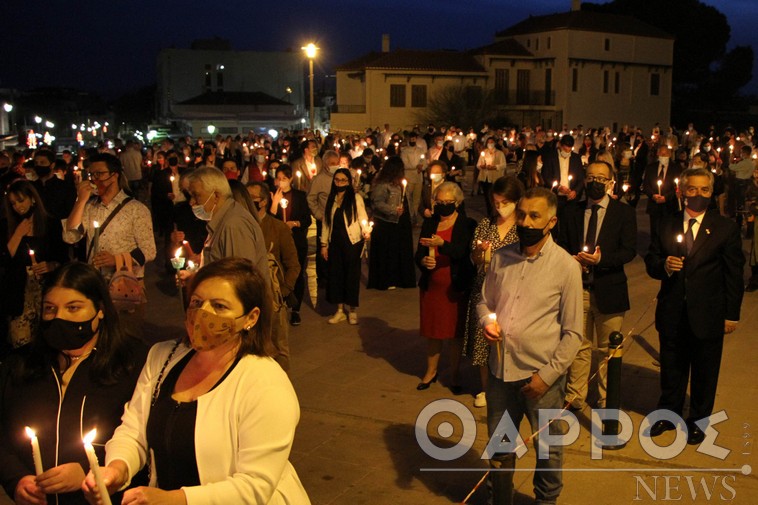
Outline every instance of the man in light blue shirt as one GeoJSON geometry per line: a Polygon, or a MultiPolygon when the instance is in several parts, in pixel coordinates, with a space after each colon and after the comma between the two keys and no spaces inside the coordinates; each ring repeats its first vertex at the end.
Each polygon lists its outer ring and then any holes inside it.
{"type": "MultiPolygon", "coordinates": [[[[575,260],[552,240],[550,231],[557,223],[557,199],[547,188],[533,188],[520,200],[517,210],[517,230],[520,242],[500,249],[494,256],[482,289],[482,299],[477,308],[484,334],[493,347],[489,363],[491,376],[486,392],[489,436],[493,436],[503,415],[507,413],[517,429],[524,416],[529,420],[533,433],[540,429],[538,418],[540,409],[562,409],[565,390],[565,373],[573,361],[582,341],[583,323],[583,300],[581,268],[575,260]]],[[[555,504],[562,488],[562,448],[550,446],[548,459],[537,459],[537,470],[533,480],[537,504],[555,504]]],[[[496,453],[491,460],[494,504],[512,504],[513,486],[513,473],[505,470],[515,468],[515,453],[496,453]]]]}

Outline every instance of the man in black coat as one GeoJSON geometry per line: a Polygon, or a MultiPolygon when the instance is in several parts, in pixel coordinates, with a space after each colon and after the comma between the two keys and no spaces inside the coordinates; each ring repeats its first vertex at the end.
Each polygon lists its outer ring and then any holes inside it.
{"type": "MultiPolygon", "coordinates": [[[[593,162],[587,168],[585,182],[587,201],[586,207],[574,207],[566,210],[559,242],[581,265],[583,270],[584,306],[584,333],[581,346],[568,374],[566,392],[566,398],[572,410],[582,410],[586,404],[593,349],[599,351],[603,359],[608,355],[610,333],[621,330],[625,313],[630,308],[627,281],[623,266],[636,256],[637,225],[634,209],[607,195],[614,184],[612,167],[604,162],[593,162]],[[593,332],[597,343],[593,346],[593,332]]],[[[598,375],[598,408],[605,408],[607,370],[604,366],[598,375]]]]}
{"type": "Polygon", "coordinates": [[[651,240],[654,240],[659,228],[661,219],[665,216],[671,216],[680,210],[678,202],[679,198],[676,181],[680,176],[681,170],[677,164],[671,162],[671,149],[666,145],[662,145],[657,148],[658,157],[646,166],[643,178],[643,190],[648,199],[646,212],[650,217],[650,232],[651,240]]]}
{"type": "Polygon", "coordinates": [[[584,198],[584,169],[580,155],[573,151],[574,139],[571,135],[563,135],[559,142],[558,149],[551,149],[542,155],[543,167],[541,173],[545,186],[555,192],[558,197],[558,206],[557,210],[558,224],[552,231],[555,239],[561,225],[566,207],[581,207],[580,203],[584,198]]]}
{"type": "MultiPolygon", "coordinates": [[[[736,224],[713,210],[707,210],[712,195],[714,179],[710,171],[701,168],[687,170],[681,174],[680,189],[685,197],[685,211],[662,217],[659,233],[652,243],[645,259],[648,275],[661,281],[655,320],[660,341],[661,391],[658,408],[669,410],[681,416],[690,375],[690,404],[687,422],[689,444],[698,444],[704,440],[703,430],[694,423],[711,415],[715,399],[724,335],[733,332],[737,326],[743,294],[743,269],[745,261],[741,246],[740,232],[736,224]]],[[[651,426],[650,435],[657,436],[676,427],[671,422],[660,420],[651,426]]]]}

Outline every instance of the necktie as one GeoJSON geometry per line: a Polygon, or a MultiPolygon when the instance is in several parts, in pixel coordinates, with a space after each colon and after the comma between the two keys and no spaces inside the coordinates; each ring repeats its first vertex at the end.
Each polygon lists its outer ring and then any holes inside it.
{"type": "Polygon", "coordinates": [[[585,240],[585,244],[587,248],[587,253],[593,254],[595,249],[596,243],[597,230],[598,220],[598,211],[601,205],[595,204],[591,206],[591,215],[589,221],[585,240]]]}
{"type": "Polygon", "coordinates": [[[693,225],[697,223],[697,219],[691,218],[689,221],[688,229],[685,235],[685,242],[687,255],[689,255],[693,247],[695,240],[693,230],[693,225]]]}

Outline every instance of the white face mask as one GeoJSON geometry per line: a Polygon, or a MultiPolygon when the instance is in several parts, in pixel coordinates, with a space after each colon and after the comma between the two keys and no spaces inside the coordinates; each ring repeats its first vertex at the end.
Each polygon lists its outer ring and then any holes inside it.
{"type": "Polygon", "coordinates": [[[495,148],[495,144],[493,143],[489,143],[488,142],[487,147],[489,150],[493,150],[495,148]]]}
{"type": "Polygon", "coordinates": [[[256,155],[255,158],[258,163],[263,164],[266,160],[266,156],[264,155],[256,155]]]}
{"type": "Polygon", "coordinates": [[[566,159],[570,157],[571,153],[572,152],[566,152],[562,150],[558,152],[560,153],[559,154],[562,158],[566,159]]]}
{"type": "Polygon", "coordinates": [[[337,166],[328,166],[327,169],[329,173],[333,174],[341,167],[337,166]]]}
{"type": "Polygon", "coordinates": [[[56,172],[55,175],[58,179],[63,180],[64,180],[64,174],[59,172],[56,172]]]}
{"type": "Polygon", "coordinates": [[[543,164],[544,163],[538,162],[536,166],[537,171],[540,172],[542,170],[543,164]]]}
{"type": "Polygon", "coordinates": [[[512,215],[515,210],[516,206],[512,201],[508,203],[497,207],[497,211],[502,218],[506,219],[512,215]]]}
{"type": "Polygon", "coordinates": [[[430,180],[433,182],[439,182],[442,180],[443,176],[442,174],[438,174],[434,173],[436,174],[430,174],[430,180]]]}
{"type": "Polygon", "coordinates": [[[444,141],[437,141],[436,144],[438,147],[442,147],[444,143],[444,141]]]}

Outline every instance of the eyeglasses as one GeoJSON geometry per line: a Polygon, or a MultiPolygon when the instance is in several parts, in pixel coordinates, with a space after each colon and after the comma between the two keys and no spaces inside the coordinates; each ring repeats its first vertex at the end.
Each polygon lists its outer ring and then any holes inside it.
{"type": "Polygon", "coordinates": [[[606,177],[592,176],[586,176],[585,179],[586,182],[598,182],[602,184],[605,184],[611,181],[613,179],[604,178],[606,177]]]}
{"type": "Polygon", "coordinates": [[[112,174],[112,172],[108,171],[100,171],[96,172],[90,172],[90,177],[91,179],[100,180],[105,180],[109,178],[112,174]]]}

